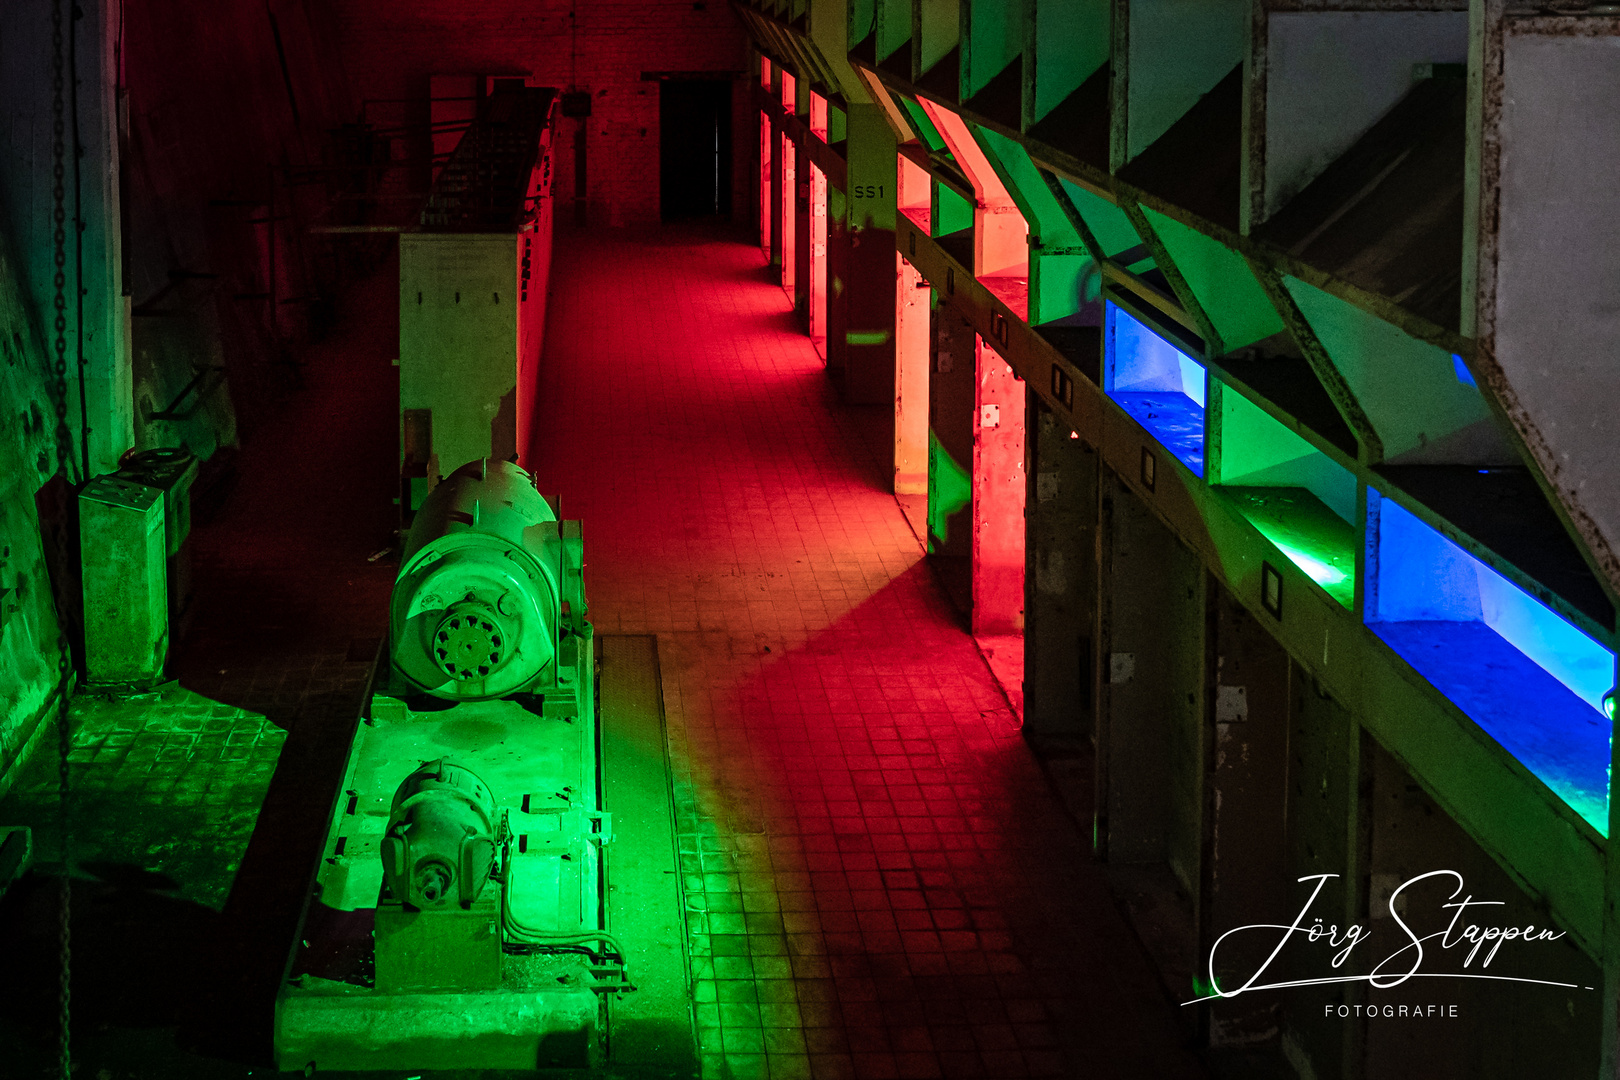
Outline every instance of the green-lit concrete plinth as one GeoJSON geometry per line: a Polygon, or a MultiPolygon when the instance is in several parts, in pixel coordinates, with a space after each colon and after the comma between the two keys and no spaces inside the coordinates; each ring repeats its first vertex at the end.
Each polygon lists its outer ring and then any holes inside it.
{"type": "Polygon", "coordinates": [[[598,711],[589,633],[566,653],[576,658],[542,697],[452,704],[403,697],[384,688],[372,696],[369,718],[358,727],[302,930],[277,1005],[275,1043],[278,1067],[285,1070],[576,1069],[610,1067],[629,1076],[694,1077],[696,1062],[655,638],[607,639],[600,662],[601,707],[598,711]],[[384,885],[379,851],[395,789],[422,762],[446,757],[472,770],[488,785],[507,828],[504,881],[490,880],[472,910],[434,914],[392,910],[378,902],[384,885]],[[612,934],[622,949],[632,993],[622,991],[615,971],[580,950],[538,951],[511,943],[498,957],[498,974],[474,958],[490,928],[504,923],[509,943],[516,924],[547,934],[612,934]],[[390,954],[379,956],[378,938],[385,933],[390,954]],[[415,956],[396,955],[407,936],[415,956]]]}
{"type": "MultiPolygon", "coordinates": [[[[599,1003],[592,990],[521,989],[509,984],[497,991],[474,993],[379,993],[355,986],[308,979],[301,992],[284,995],[278,1009],[276,1035],[278,1069],[293,1070],[312,1064],[319,1070],[373,1070],[587,1068],[597,1063],[599,1003]]],[[[588,979],[581,964],[575,978],[588,979]]]]}

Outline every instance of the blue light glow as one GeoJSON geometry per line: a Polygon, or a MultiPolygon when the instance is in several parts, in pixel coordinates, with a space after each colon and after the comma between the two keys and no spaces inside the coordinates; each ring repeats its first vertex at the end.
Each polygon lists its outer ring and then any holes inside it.
{"type": "Polygon", "coordinates": [[[1604,836],[1608,836],[1609,770],[1612,723],[1603,702],[1614,678],[1614,654],[1532,596],[1395,503],[1368,490],[1368,567],[1365,616],[1368,627],[1416,671],[1604,836]]]}
{"type": "Polygon", "coordinates": [[[1106,354],[1104,391],[1197,476],[1204,476],[1203,460],[1207,374],[1205,367],[1124,310],[1109,302],[1106,319],[1106,354]]]}
{"type": "Polygon", "coordinates": [[[1459,354],[1452,354],[1455,376],[1459,382],[1472,387],[1477,387],[1476,380],[1459,354]]]}
{"type": "Polygon", "coordinates": [[[1602,712],[1602,697],[1614,683],[1614,655],[1536,599],[1391,500],[1381,499],[1377,592],[1369,602],[1368,621],[1442,620],[1482,622],[1593,708],[1602,712]]]}

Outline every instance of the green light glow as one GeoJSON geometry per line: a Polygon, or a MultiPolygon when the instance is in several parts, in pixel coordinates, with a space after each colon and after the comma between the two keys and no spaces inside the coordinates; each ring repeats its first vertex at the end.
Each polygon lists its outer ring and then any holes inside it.
{"type": "Polygon", "coordinates": [[[930,552],[936,550],[935,540],[941,546],[948,541],[948,519],[970,503],[972,495],[971,477],[942,446],[931,428],[929,435],[928,528],[930,540],[930,552]]]}
{"type": "Polygon", "coordinates": [[[1223,487],[1219,489],[1231,499],[1235,508],[1267,541],[1347,610],[1354,602],[1355,535],[1351,526],[1310,491],[1300,487],[1223,487]]]}
{"type": "Polygon", "coordinates": [[[1298,545],[1299,536],[1291,532],[1286,532],[1275,523],[1253,515],[1249,520],[1284,556],[1343,605],[1349,607],[1353,601],[1354,583],[1352,574],[1340,569],[1334,562],[1348,558],[1347,553],[1335,553],[1329,550],[1319,549],[1314,553],[1308,553],[1298,545]]]}
{"type": "Polygon", "coordinates": [[[1318,560],[1289,545],[1273,540],[1280,551],[1317,583],[1325,588],[1341,583],[1349,576],[1334,567],[1318,560]]]}

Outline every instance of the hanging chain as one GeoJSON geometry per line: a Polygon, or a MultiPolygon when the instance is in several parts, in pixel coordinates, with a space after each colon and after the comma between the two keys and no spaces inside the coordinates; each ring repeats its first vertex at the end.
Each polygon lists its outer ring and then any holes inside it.
{"type": "MultiPolygon", "coordinates": [[[[53,225],[54,297],[52,380],[56,426],[57,468],[67,475],[73,458],[71,434],[67,423],[66,338],[66,265],[64,57],[63,0],[54,0],[52,7],[53,225]]],[[[68,695],[65,688],[58,702],[59,798],[59,846],[61,865],[59,908],[59,1065],[61,1080],[71,1080],[70,1017],[71,985],[71,877],[69,817],[69,759],[71,748],[68,695]]],[[[59,677],[66,688],[72,657],[64,634],[59,638],[59,677]]]]}
{"type": "MultiPolygon", "coordinates": [[[[71,1080],[70,1019],[71,991],[71,878],[69,832],[69,761],[71,742],[69,718],[70,710],[66,692],[58,702],[59,799],[60,852],[62,863],[59,903],[59,1064],[61,1080],[71,1080]]],[[[67,655],[64,642],[62,667],[67,668],[67,655]]]]}
{"type": "Polygon", "coordinates": [[[58,463],[65,470],[73,458],[71,434],[67,422],[66,267],[65,157],[64,46],[62,1],[56,0],[53,6],[53,200],[53,251],[54,273],[52,388],[57,423],[58,463]]]}

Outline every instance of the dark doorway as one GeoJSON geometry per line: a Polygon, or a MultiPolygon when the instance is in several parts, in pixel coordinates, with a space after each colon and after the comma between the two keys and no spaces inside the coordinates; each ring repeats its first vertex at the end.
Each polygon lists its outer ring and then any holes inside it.
{"type": "Polygon", "coordinates": [[[689,80],[666,79],[661,81],[660,102],[661,216],[665,220],[730,214],[732,191],[731,108],[731,82],[727,79],[689,80]]]}

